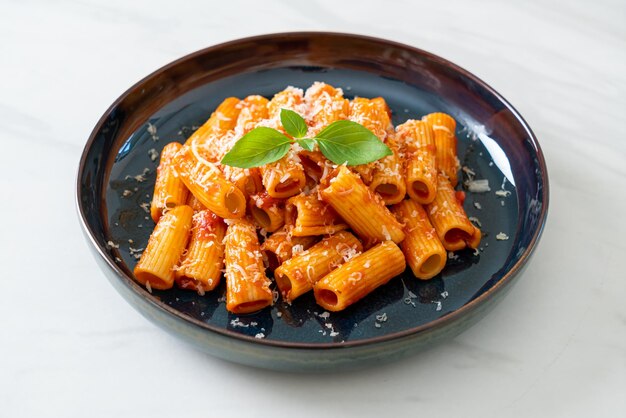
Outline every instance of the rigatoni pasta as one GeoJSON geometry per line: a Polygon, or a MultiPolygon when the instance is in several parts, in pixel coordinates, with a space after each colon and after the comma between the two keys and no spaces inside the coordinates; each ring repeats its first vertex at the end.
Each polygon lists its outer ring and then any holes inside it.
{"type": "MultiPolygon", "coordinates": [[[[268,117],[268,112],[267,108],[268,100],[262,96],[254,95],[250,95],[236,105],[239,111],[232,135],[242,136],[250,131],[261,121],[268,117]]],[[[227,179],[240,189],[246,197],[263,192],[263,186],[260,172],[258,168],[245,168],[233,167],[226,165],[220,165],[227,179]]]]}
{"type": "Polygon", "coordinates": [[[176,269],[175,280],[179,287],[196,291],[200,294],[214,289],[220,282],[224,261],[224,247],[223,243],[226,227],[223,220],[208,210],[201,210],[193,215],[190,241],[182,260],[176,269]]]}
{"type": "Polygon", "coordinates": [[[330,311],[340,311],[353,304],[362,298],[404,271],[406,266],[404,255],[398,246],[392,241],[386,241],[379,244],[337,268],[320,280],[314,286],[315,301],[324,308],[330,311]]]}
{"type": "Polygon", "coordinates": [[[450,182],[444,175],[438,175],[437,193],[434,201],[426,206],[426,210],[430,220],[436,231],[444,247],[449,251],[458,251],[468,246],[471,248],[477,248],[480,242],[481,236],[481,231],[470,222],[462,206],[458,200],[455,191],[450,182]]]}
{"type": "Polygon", "coordinates": [[[272,271],[294,256],[311,247],[319,238],[315,236],[307,236],[297,237],[292,234],[293,227],[290,225],[286,225],[278,231],[272,234],[262,244],[261,249],[264,255],[268,268],[272,271]]]}
{"type": "Polygon", "coordinates": [[[340,265],[361,253],[363,249],[360,241],[349,232],[344,231],[333,235],[325,239],[281,264],[273,273],[278,287],[283,297],[287,302],[291,302],[303,294],[313,289],[315,283],[340,265]]]}
{"type": "Polygon", "coordinates": [[[310,134],[313,135],[317,133],[327,126],[336,121],[347,119],[350,110],[349,101],[343,97],[343,91],[328,84],[319,82],[315,82],[312,86],[307,89],[304,98],[307,109],[307,121],[310,126],[310,134]]]}
{"type": "MultiPolygon", "coordinates": [[[[223,273],[226,283],[226,309],[233,314],[251,313],[272,305],[277,296],[272,292],[273,280],[285,303],[299,303],[298,298],[311,290],[317,303],[329,311],[343,310],[409,268],[415,279],[426,280],[436,277],[445,267],[449,251],[479,247],[482,234],[470,221],[463,208],[463,194],[455,190],[458,166],[454,119],[444,113],[433,113],[420,120],[408,120],[394,129],[389,108],[383,98],[344,98],[342,89],[325,83],[315,83],[304,92],[300,88],[289,87],[269,99],[254,94],[243,99],[227,98],[185,144],[169,143],[162,151],[150,213],[157,224],[134,271],[137,280],[148,288],[167,289],[174,285],[203,294],[217,289],[223,273]],[[338,160],[319,142],[307,145],[306,141],[335,122],[347,120],[368,128],[369,146],[385,148],[385,157],[355,160],[351,164],[372,161],[362,165],[334,164],[338,160]],[[287,135],[286,140],[269,146],[284,148],[272,161],[235,167],[224,157],[240,139],[257,127],[273,128],[287,135]],[[285,129],[281,116],[282,109],[291,110],[301,117],[297,131],[285,129]]],[[[335,126],[349,126],[350,122],[337,122],[335,126]]],[[[257,158],[251,152],[246,158],[257,158]]]]}
{"type": "Polygon", "coordinates": [[[194,142],[183,147],[174,158],[173,167],[179,177],[195,197],[207,208],[222,218],[239,218],[245,215],[246,201],[242,191],[226,179],[221,171],[212,163],[205,159],[196,152],[194,142]]]}
{"type": "Polygon", "coordinates": [[[370,189],[378,194],[382,199],[386,205],[394,204],[404,200],[406,193],[406,185],[404,176],[403,164],[398,154],[399,148],[395,140],[391,136],[387,136],[386,143],[394,154],[385,157],[374,163],[372,174],[372,179],[369,185],[370,189]]]}
{"type": "MultiPolygon", "coordinates": [[[[385,100],[380,97],[372,99],[357,97],[350,102],[350,109],[349,120],[361,124],[377,136],[382,142],[386,142],[387,137],[392,128],[390,111],[385,100]]],[[[365,184],[369,185],[373,179],[374,169],[374,163],[369,163],[352,167],[361,177],[365,184]]]]}
{"type": "MultiPolygon", "coordinates": [[[[278,161],[262,166],[260,169],[263,184],[268,194],[275,198],[286,198],[298,194],[305,185],[306,181],[304,170],[295,151],[292,148],[287,155],[278,161]]],[[[280,112],[283,108],[291,110],[303,112],[305,107],[302,89],[288,88],[276,94],[268,104],[268,111],[269,119],[265,125],[276,128],[280,128],[280,112]]]]}
{"type": "Polygon", "coordinates": [[[342,220],[333,208],[326,203],[318,199],[317,193],[313,192],[307,195],[302,193],[287,200],[285,211],[285,223],[293,226],[292,233],[293,236],[315,236],[332,234],[343,230],[348,229],[348,225],[342,220]]]}
{"type": "Polygon", "coordinates": [[[137,280],[149,289],[168,289],[173,286],[175,277],[175,267],[178,263],[181,256],[185,250],[192,221],[193,211],[188,205],[177,206],[163,214],[160,218],[137,265],[134,269],[134,274],[137,280]]]}
{"type": "Polygon", "coordinates": [[[254,312],[272,304],[273,296],[269,286],[271,282],[266,275],[255,226],[249,221],[244,219],[231,220],[227,230],[225,240],[225,251],[226,303],[227,309],[231,312],[239,314],[254,312]]]}
{"type": "Polygon", "coordinates": [[[180,143],[172,142],[165,146],[162,150],[155,183],[153,196],[150,209],[151,216],[155,223],[157,223],[163,212],[176,206],[185,204],[188,198],[189,192],[187,188],[180,178],[177,177],[173,167],[173,158],[180,150],[182,146],[180,143]]]}
{"type": "Polygon", "coordinates": [[[256,224],[261,228],[268,232],[273,232],[284,226],[285,212],[283,200],[273,198],[267,194],[267,192],[262,193],[251,196],[249,200],[249,211],[256,224]]]}
{"type": "Polygon", "coordinates": [[[344,166],[340,166],[334,176],[319,190],[320,197],[333,208],[360,237],[370,243],[391,240],[397,243],[404,239],[402,227],[384,204],[381,199],[365,186],[359,177],[344,166]]]}
{"type": "Polygon", "coordinates": [[[457,155],[457,140],[455,132],[456,128],[456,122],[451,116],[444,113],[431,113],[423,118],[431,127],[433,131],[436,148],[436,158],[438,170],[448,178],[453,187],[457,185],[458,179],[459,162],[457,155]]]}
{"type": "Polygon", "coordinates": [[[447,258],[447,253],[437,235],[435,230],[431,224],[425,211],[420,204],[411,199],[408,199],[391,207],[393,212],[401,223],[405,225],[404,230],[406,238],[399,244],[405,256],[407,263],[411,269],[415,277],[424,280],[432,278],[441,272],[445,266],[447,258]]]}
{"type": "Polygon", "coordinates": [[[189,144],[196,143],[196,146],[203,146],[208,142],[210,143],[212,139],[218,138],[226,133],[235,127],[240,111],[239,104],[240,100],[234,97],[229,97],[222,102],[211,115],[209,119],[188,138],[185,144],[189,144]]]}
{"type": "Polygon", "coordinates": [[[431,126],[427,122],[414,120],[410,120],[396,127],[396,136],[401,145],[404,149],[405,155],[405,180],[407,192],[412,199],[419,203],[424,204],[432,202],[436,196],[437,184],[436,149],[434,137],[431,126]]]}

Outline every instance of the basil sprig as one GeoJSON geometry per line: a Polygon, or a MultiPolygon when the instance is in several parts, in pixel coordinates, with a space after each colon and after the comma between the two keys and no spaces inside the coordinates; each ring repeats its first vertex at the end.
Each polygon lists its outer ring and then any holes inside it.
{"type": "Polygon", "coordinates": [[[256,167],[277,161],[286,155],[291,143],[297,142],[302,148],[313,152],[316,142],[323,155],[335,164],[359,165],[371,162],[392,154],[392,151],[369,130],[360,124],[346,120],[336,121],[326,127],[313,138],[306,138],[308,127],[304,119],[296,112],[286,109],[281,109],[281,122],[285,131],[293,138],[289,137],[274,129],[266,127],[257,127],[249,132],[236,142],[232,149],[223,158],[221,163],[230,166],[244,168],[256,167]]]}

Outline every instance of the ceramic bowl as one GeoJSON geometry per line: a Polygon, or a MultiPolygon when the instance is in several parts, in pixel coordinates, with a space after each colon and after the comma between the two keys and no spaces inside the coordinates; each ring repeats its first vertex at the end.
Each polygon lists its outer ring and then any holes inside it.
{"type": "Polygon", "coordinates": [[[332,33],[281,33],[237,40],[198,51],[155,71],[122,94],[103,115],[88,139],[80,161],[77,185],[78,212],[86,237],[100,267],[116,290],[140,313],[163,329],[218,357],[249,365],[279,370],[318,371],[360,367],[403,357],[456,335],[478,321],[505,295],[527,264],[545,225],[548,206],[548,179],[543,155],[534,134],[518,112],[491,87],[465,70],[444,59],[414,47],[363,36],[332,33]],[[154,157],[170,140],[183,142],[225,97],[259,94],[269,97],[289,85],[305,88],[317,80],[341,87],[348,98],[384,96],[392,110],[394,124],[435,111],[450,113],[458,122],[459,160],[479,178],[489,180],[490,193],[467,193],[466,211],[481,222],[484,235],[479,251],[463,251],[450,258],[444,272],[428,282],[415,279],[408,271],[343,312],[328,314],[307,294],[289,306],[279,300],[273,307],[251,315],[232,315],[225,310],[223,286],[204,296],[177,289],[149,292],[133,280],[132,270],[137,261],[135,255],[144,248],[154,225],[144,208],[150,202],[158,161],[154,157]],[[507,196],[495,195],[496,190],[508,190],[507,196]]]}

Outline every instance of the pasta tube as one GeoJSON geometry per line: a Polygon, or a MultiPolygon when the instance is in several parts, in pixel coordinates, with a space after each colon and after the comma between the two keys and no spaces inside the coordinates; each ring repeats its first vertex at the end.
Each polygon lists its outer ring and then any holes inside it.
{"type": "Polygon", "coordinates": [[[404,239],[402,227],[381,200],[368,189],[357,175],[353,173],[345,166],[340,166],[336,175],[328,181],[327,185],[322,183],[319,194],[323,200],[329,204],[357,234],[368,243],[391,240],[397,243],[404,239]]]}
{"type": "Polygon", "coordinates": [[[388,135],[386,143],[394,154],[385,157],[373,163],[372,180],[369,186],[371,190],[377,193],[382,198],[386,205],[394,204],[404,200],[406,193],[406,184],[403,175],[403,165],[398,153],[398,145],[392,137],[388,135]]]}
{"type": "Polygon", "coordinates": [[[177,206],[163,214],[159,220],[149,239],[147,246],[134,270],[134,274],[137,280],[149,289],[168,289],[173,286],[175,275],[174,269],[186,247],[192,222],[193,211],[188,205],[177,206]]]}
{"type": "Polygon", "coordinates": [[[157,223],[163,212],[176,206],[185,204],[189,195],[189,191],[182,181],[176,176],[172,166],[172,160],[182,146],[180,143],[173,142],[166,145],[161,152],[160,162],[158,167],[153,196],[150,210],[151,216],[155,223],[157,223]]]}
{"type": "Polygon", "coordinates": [[[306,185],[309,189],[313,189],[321,179],[324,173],[324,168],[326,164],[327,160],[320,151],[301,151],[298,155],[306,177],[306,185]]]}
{"type": "Polygon", "coordinates": [[[223,220],[208,210],[204,210],[194,214],[192,221],[191,237],[186,253],[176,271],[175,280],[178,286],[184,289],[196,290],[201,296],[206,291],[211,291],[219,284],[224,262],[224,248],[223,241],[226,229],[223,220]]]}
{"type": "Polygon", "coordinates": [[[312,289],[314,284],[344,262],[361,253],[363,249],[359,240],[347,231],[343,231],[324,239],[307,250],[293,257],[282,264],[274,271],[274,276],[279,289],[285,301],[290,302],[312,289]]]}
{"type": "Polygon", "coordinates": [[[458,171],[460,165],[457,156],[457,139],[455,134],[456,126],[455,120],[450,116],[444,113],[431,113],[423,118],[431,127],[433,131],[436,148],[436,159],[438,171],[443,173],[450,181],[454,188],[458,181],[458,171]]]}
{"type": "Polygon", "coordinates": [[[271,282],[266,276],[255,226],[245,218],[241,219],[231,220],[226,233],[225,244],[226,307],[228,311],[237,314],[241,314],[254,312],[272,304],[273,296],[269,286],[271,282]]]}
{"type": "Polygon", "coordinates": [[[222,102],[211,115],[209,119],[189,137],[185,143],[186,145],[196,141],[200,145],[210,141],[214,137],[218,137],[233,129],[235,127],[240,111],[239,104],[240,100],[234,97],[229,97],[222,102]]]}
{"type": "Polygon", "coordinates": [[[194,142],[182,148],[175,157],[173,166],[179,177],[195,197],[207,208],[217,215],[223,218],[238,218],[245,215],[246,199],[240,189],[226,179],[223,174],[216,166],[199,155],[194,142]]]}
{"type": "MultiPolygon", "coordinates": [[[[391,112],[384,99],[380,97],[372,99],[362,98],[354,98],[350,103],[350,109],[349,120],[358,123],[362,125],[371,131],[383,142],[385,142],[388,134],[392,128],[391,121],[391,112]]],[[[374,163],[370,163],[352,167],[352,169],[360,175],[364,183],[369,185],[373,179],[374,163]]]]}
{"type": "Polygon", "coordinates": [[[317,237],[312,236],[298,237],[293,236],[291,232],[292,227],[285,226],[265,240],[261,247],[263,253],[268,264],[268,268],[272,271],[295,255],[309,248],[317,241],[317,237]]]}
{"type": "Polygon", "coordinates": [[[319,200],[316,192],[306,195],[302,193],[287,200],[285,211],[285,224],[293,225],[292,236],[299,236],[325,235],[348,229],[348,225],[340,218],[333,208],[326,203],[319,200]]]}
{"type": "Polygon", "coordinates": [[[257,95],[251,95],[242,100],[238,105],[240,112],[236,121],[235,130],[238,136],[242,136],[255,128],[258,123],[263,119],[267,119],[269,115],[267,106],[269,101],[264,97],[257,95]]]}
{"type": "Polygon", "coordinates": [[[410,199],[393,206],[392,210],[400,222],[405,225],[405,232],[406,238],[399,244],[402,250],[408,264],[416,277],[424,280],[432,278],[441,272],[445,266],[447,258],[447,253],[430,222],[426,213],[420,204],[410,199]]]}
{"type": "MultiPolygon", "coordinates": [[[[260,169],[263,184],[269,195],[275,198],[286,198],[298,194],[306,184],[306,177],[298,156],[292,146],[287,155],[275,162],[264,165],[260,169]]],[[[291,87],[288,88],[276,94],[268,104],[269,121],[267,121],[266,125],[284,132],[280,119],[280,111],[284,108],[292,110],[301,115],[304,115],[306,108],[304,102],[302,90],[291,87]]]]}
{"type": "MultiPolygon", "coordinates": [[[[240,112],[235,125],[233,134],[236,138],[240,138],[247,133],[256,127],[259,122],[268,117],[268,113],[267,106],[268,100],[261,96],[253,95],[247,97],[237,104],[240,112]]],[[[229,181],[230,181],[243,192],[246,197],[259,193],[263,190],[263,186],[261,176],[258,168],[247,168],[247,169],[225,165],[221,165],[220,167],[229,181]]],[[[227,137],[225,141],[230,141],[227,137]]],[[[220,155],[220,160],[224,156],[220,155]]],[[[225,147],[222,151],[226,151],[225,147]]]]}
{"type": "Polygon", "coordinates": [[[435,198],[437,181],[436,150],[433,132],[429,124],[423,121],[409,120],[396,128],[397,137],[399,141],[403,146],[405,150],[406,165],[405,178],[407,192],[412,199],[419,203],[424,204],[432,202],[435,198]]]}
{"type": "Polygon", "coordinates": [[[244,169],[242,168],[223,165],[221,168],[226,178],[230,181],[247,197],[261,192],[264,190],[259,170],[258,168],[248,168],[244,169]]]}
{"type": "Polygon", "coordinates": [[[328,84],[320,82],[316,82],[308,88],[304,97],[305,102],[307,109],[306,113],[307,117],[307,121],[310,126],[309,132],[309,136],[314,136],[327,126],[336,121],[347,119],[350,109],[348,100],[344,98],[342,89],[334,87],[328,84]]]}
{"type": "Polygon", "coordinates": [[[259,227],[263,228],[268,232],[273,232],[284,226],[285,210],[282,201],[273,198],[265,192],[251,196],[249,202],[249,210],[255,222],[259,227]]]}
{"type": "Polygon", "coordinates": [[[455,191],[450,182],[446,177],[440,174],[438,177],[437,192],[434,201],[425,207],[429,218],[441,242],[446,250],[451,251],[461,250],[467,246],[474,249],[478,247],[481,237],[481,231],[470,222],[461,204],[457,199],[455,191]]]}
{"type": "Polygon", "coordinates": [[[330,311],[340,311],[351,305],[404,271],[406,267],[404,255],[398,246],[392,241],[386,241],[357,256],[328,274],[314,285],[314,291],[316,302],[324,308],[330,311]]]}

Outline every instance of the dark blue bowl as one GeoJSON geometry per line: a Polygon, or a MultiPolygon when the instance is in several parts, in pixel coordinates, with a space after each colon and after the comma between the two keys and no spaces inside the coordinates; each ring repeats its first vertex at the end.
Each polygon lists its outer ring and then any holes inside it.
{"type": "Polygon", "coordinates": [[[102,270],[121,295],[147,318],[171,333],[218,357],[250,365],[281,370],[318,370],[351,368],[398,358],[455,335],[478,321],[509,290],[531,256],[545,223],[548,205],[548,179],[544,159],[535,136],[520,115],[499,94],[472,74],[441,58],[409,46],[362,36],[328,33],[283,33],[243,39],[201,50],[161,68],[129,89],[107,110],[93,130],[81,158],[77,184],[77,204],[85,235],[102,270]],[[479,252],[465,251],[449,261],[443,273],[429,281],[419,281],[407,272],[343,312],[326,315],[309,294],[297,300],[291,307],[281,302],[254,315],[236,316],[228,313],[223,302],[224,287],[204,296],[176,289],[149,293],[133,280],[134,249],[144,248],[154,225],[141,205],[150,202],[157,162],[150,157],[170,141],[184,141],[225,97],[261,94],[269,97],[289,84],[305,88],[318,79],[342,88],[347,96],[385,97],[393,111],[395,124],[435,111],[450,113],[458,122],[459,156],[461,163],[475,171],[476,177],[490,180],[491,192],[483,194],[468,193],[465,205],[467,212],[481,221],[484,238],[479,252]],[[495,195],[493,191],[503,188],[512,192],[507,198],[495,195]],[[502,231],[509,240],[495,239],[502,231]]]}

